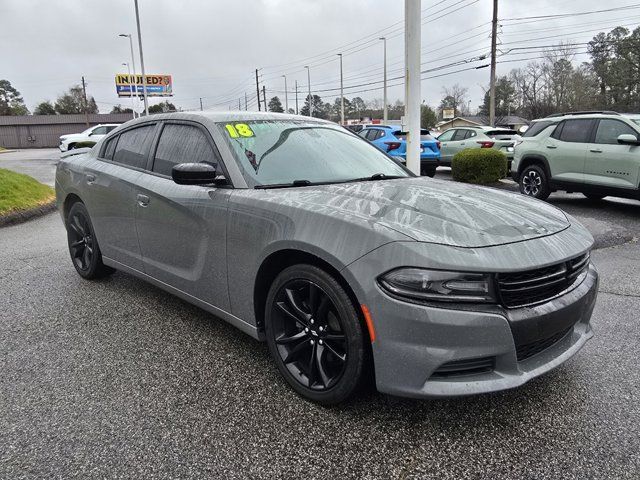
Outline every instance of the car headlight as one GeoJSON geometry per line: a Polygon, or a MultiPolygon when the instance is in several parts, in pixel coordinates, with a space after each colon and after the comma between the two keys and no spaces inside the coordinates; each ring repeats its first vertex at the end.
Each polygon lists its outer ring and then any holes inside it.
{"type": "Polygon", "coordinates": [[[456,272],[413,268],[400,268],[386,273],[379,277],[378,281],[381,287],[392,295],[416,300],[440,302],[458,302],[491,303],[496,302],[492,276],[488,274],[456,272]]]}

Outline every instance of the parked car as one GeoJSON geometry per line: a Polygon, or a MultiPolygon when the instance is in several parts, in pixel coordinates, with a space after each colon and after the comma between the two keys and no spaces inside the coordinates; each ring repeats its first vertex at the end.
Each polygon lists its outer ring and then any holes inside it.
{"type": "Polygon", "coordinates": [[[62,153],[76,148],[76,144],[84,142],[96,142],[102,138],[111,131],[120,125],[118,124],[100,124],[89,128],[82,132],[77,134],[69,134],[61,136],[59,140],[59,148],[62,153]]]}
{"type": "Polygon", "coordinates": [[[364,127],[364,125],[360,124],[355,124],[353,125],[344,125],[344,127],[351,131],[355,133],[359,133],[364,127]]]}
{"type": "MultiPolygon", "coordinates": [[[[94,279],[119,269],[151,283],[222,318],[258,340],[265,340],[278,370],[296,392],[321,404],[336,404],[351,396],[373,368],[379,392],[421,398],[481,393],[516,387],[550,370],[572,357],[592,335],[590,318],[597,294],[597,274],[588,257],[594,240],[584,227],[555,207],[518,194],[415,176],[387,155],[336,124],[307,117],[271,113],[213,112],[160,114],[132,120],[108,134],[91,151],[59,160],[56,175],[56,193],[73,265],[83,279],[94,279]]],[[[69,295],[78,295],[81,289],[70,288],[69,295]]]]}
{"type": "MultiPolygon", "coordinates": [[[[398,126],[389,126],[377,125],[375,126],[368,126],[359,132],[359,136],[369,141],[374,145],[391,156],[395,157],[403,163],[406,163],[406,143],[407,133],[402,131],[398,126]]],[[[435,138],[430,135],[428,130],[421,129],[421,175],[432,177],[435,175],[436,170],[440,156],[439,142],[435,138]]]]}
{"type": "Polygon", "coordinates": [[[514,143],[519,137],[519,133],[515,130],[485,126],[475,127],[457,127],[449,129],[443,132],[438,138],[441,143],[441,154],[440,165],[445,166],[451,166],[451,162],[456,153],[469,148],[493,148],[499,150],[505,154],[507,158],[508,165],[510,165],[514,154],[514,143]]]}
{"type": "Polygon", "coordinates": [[[513,179],[519,183],[521,193],[544,200],[554,191],[582,192],[586,197],[596,200],[611,196],[640,199],[640,121],[638,116],[627,116],[612,112],[577,112],[556,115],[534,121],[517,145],[511,171],[513,179]]]}

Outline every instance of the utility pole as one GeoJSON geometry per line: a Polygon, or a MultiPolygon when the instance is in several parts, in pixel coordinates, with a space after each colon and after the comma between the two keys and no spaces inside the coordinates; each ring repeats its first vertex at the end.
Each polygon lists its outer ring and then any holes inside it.
{"type": "Polygon", "coordinates": [[[286,75],[282,75],[283,79],[284,77],[285,95],[285,112],[288,113],[288,99],[287,84],[287,80],[286,75]]]}
{"type": "Polygon", "coordinates": [[[340,84],[341,112],[341,123],[343,126],[345,122],[344,115],[344,105],[343,84],[343,58],[342,53],[339,53],[338,55],[340,59],[340,84]]]}
{"type": "Polygon", "coordinates": [[[241,111],[241,98],[239,98],[238,101],[238,111],[241,111]]]}
{"type": "Polygon", "coordinates": [[[295,111],[297,116],[299,114],[298,107],[298,83],[296,79],[295,84],[295,103],[296,107],[295,111]]]}
{"type": "Polygon", "coordinates": [[[258,106],[258,110],[261,111],[260,92],[259,82],[258,77],[258,69],[255,70],[256,79],[257,99],[258,106]]]}
{"type": "Polygon", "coordinates": [[[245,111],[249,110],[248,109],[247,93],[245,91],[244,95],[245,101],[245,111]]]}
{"type": "Polygon", "coordinates": [[[148,108],[147,87],[145,66],[144,63],[142,42],[141,35],[140,20],[139,15],[138,0],[134,0],[136,19],[138,39],[142,74],[143,96],[144,100],[145,114],[147,116],[149,115],[148,108]]]}
{"type": "Polygon", "coordinates": [[[199,98],[200,106],[200,111],[203,111],[203,108],[202,97],[199,98]]]}
{"type": "Polygon", "coordinates": [[[383,58],[384,66],[384,79],[383,100],[384,104],[383,109],[383,120],[386,124],[388,121],[388,110],[387,87],[387,41],[386,37],[381,37],[378,39],[383,40],[384,52],[383,58]]]}
{"type": "Polygon", "coordinates": [[[420,67],[421,59],[421,0],[405,0],[405,86],[406,90],[405,97],[405,119],[407,135],[406,158],[406,167],[417,175],[420,175],[420,123],[421,89],[420,67]]]}
{"type": "Polygon", "coordinates": [[[491,49],[491,62],[490,85],[489,123],[491,127],[495,126],[495,96],[496,74],[496,61],[497,39],[498,9],[498,0],[493,0],[493,13],[492,26],[491,49]]]}
{"type": "Polygon", "coordinates": [[[87,126],[89,126],[89,121],[87,109],[87,104],[86,87],[85,80],[84,76],[82,76],[82,80],[83,96],[84,100],[83,104],[83,108],[85,116],[85,121],[87,126]]]}
{"type": "Polygon", "coordinates": [[[267,112],[268,110],[267,106],[266,91],[266,87],[267,86],[263,85],[263,95],[264,107],[264,111],[267,112]]]}
{"type": "Polygon", "coordinates": [[[313,115],[313,105],[311,93],[310,78],[310,66],[306,66],[303,68],[307,69],[308,77],[308,94],[309,112],[309,116],[312,117],[313,115]]]}

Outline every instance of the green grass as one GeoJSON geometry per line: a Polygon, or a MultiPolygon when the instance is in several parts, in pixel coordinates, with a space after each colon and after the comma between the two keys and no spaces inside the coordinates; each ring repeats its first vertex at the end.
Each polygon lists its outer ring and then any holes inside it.
{"type": "Polygon", "coordinates": [[[40,183],[31,177],[27,175],[16,173],[12,171],[0,168],[0,216],[17,211],[30,209],[47,203],[55,198],[55,191],[50,187],[40,183]]]}
{"type": "Polygon", "coordinates": [[[5,148],[0,146],[0,151],[6,150],[5,149],[5,148]]]}

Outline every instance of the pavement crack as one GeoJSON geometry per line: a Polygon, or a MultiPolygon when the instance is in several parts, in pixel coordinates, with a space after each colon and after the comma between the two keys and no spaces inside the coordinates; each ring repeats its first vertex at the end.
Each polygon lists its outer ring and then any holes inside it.
{"type": "Polygon", "coordinates": [[[611,291],[603,290],[599,290],[599,293],[611,294],[612,295],[618,296],[629,297],[640,298],[640,294],[628,294],[615,292],[611,291]]]}

